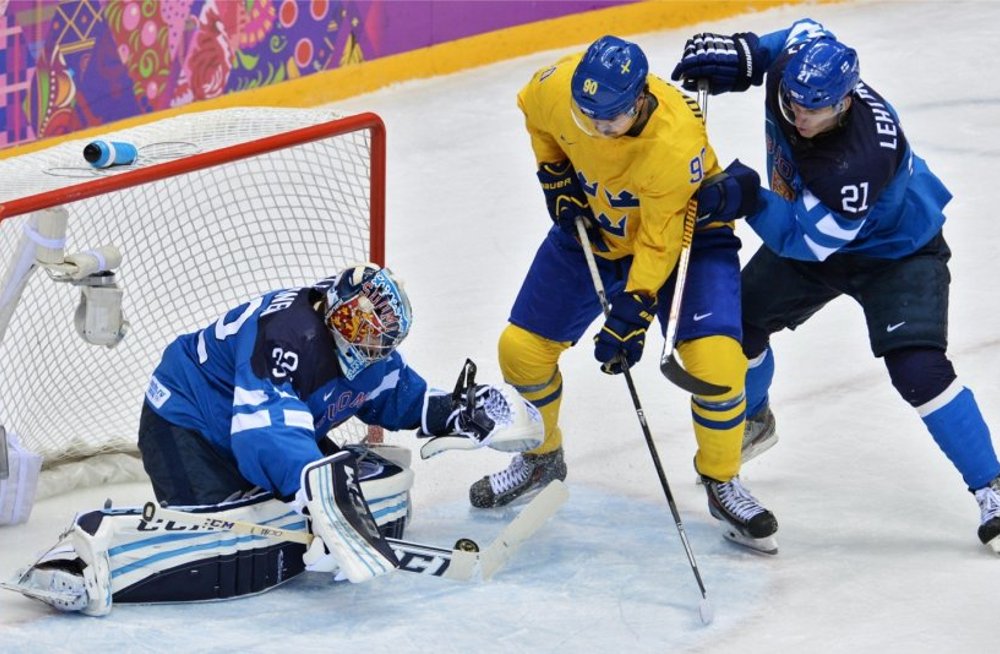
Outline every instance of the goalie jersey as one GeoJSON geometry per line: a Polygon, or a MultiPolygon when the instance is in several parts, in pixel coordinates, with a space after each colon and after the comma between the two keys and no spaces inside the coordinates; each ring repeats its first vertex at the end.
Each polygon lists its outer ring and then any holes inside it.
{"type": "Polygon", "coordinates": [[[601,138],[588,135],[574,121],[571,108],[570,80],[582,54],[563,58],[553,66],[538,71],[518,95],[518,104],[524,115],[536,159],[539,164],[570,160],[580,180],[608,251],[594,248],[597,256],[616,260],[632,254],[633,260],[625,290],[655,295],[673,271],[680,254],[684,216],[688,202],[705,177],[720,171],[715,154],[708,142],[704,122],[696,102],[653,74],[647,77],[648,91],[657,101],[648,122],[637,136],[601,138]]]}
{"type": "Polygon", "coordinates": [[[245,479],[281,497],[292,497],[299,488],[301,468],[323,456],[318,445],[330,429],[355,416],[367,424],[379,425],[391,430],[416,428],[420,423],[427,383],[395,352],[367,367],[351,381],[341,374],[332,337],[314,306],[333,279],[327,279],[313,287],[273,291],[235,308],[204,329],[180,336],[167,347],[146,391],[146,403],[166,421],[199,432],[219,450],[232,455],[245,479]]]}

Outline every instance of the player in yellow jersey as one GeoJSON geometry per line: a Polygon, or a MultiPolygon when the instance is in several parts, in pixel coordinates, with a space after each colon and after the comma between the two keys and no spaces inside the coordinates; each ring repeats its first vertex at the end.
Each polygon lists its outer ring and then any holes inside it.
{"type": "Polygon", "coordinates": [[[744,379],[747,363],[741,351],[739,240],[733,233],[732,220],[742,216],[741,207],[724,206],[728,185],[760,183],[755,173],[735,161],[722,176],[697,103],[660,78],[649,74],[646,57],[636,44],[608,35],[594,42],[585,53],[573,55],[537,72],[518,95],[553,225],[534,258],[499,341],[499,359],[504,378],[540,409],[546,429],[543,445],[514,459],[506,469],[483,478],[470,487],[470,502],[481,509],[502,506],[537,491],[549,481],[567,476],[558,417],[563,387],[557,360],[602,312],[575,227],[575,218],[584,217],[612,311],[595,339],[595,355],[605,373],[620,374],[623,359],[629,367],[640,360],[647,330],[655,314],[665,326],[671,301],[687,204],[706,178],[716,175],[701,192],[712,206],[712,221],[699,226],[694,238],[678,332],[678,349],[687,370],[701,379],[731,389],[720,396],[692,396],[691,408],[698,447],[695,464],[706,485],[711,513],[724,522],[728,534],[752,541],[762,550],[775,550],[776,519],[739,482],[740,453],[745,417],[744,379]]]}

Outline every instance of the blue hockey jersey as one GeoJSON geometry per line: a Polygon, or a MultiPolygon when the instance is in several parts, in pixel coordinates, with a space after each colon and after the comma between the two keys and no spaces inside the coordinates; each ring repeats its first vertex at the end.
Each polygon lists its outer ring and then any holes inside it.
{"type": "Polygon", "coordinates": [[[299,487],[302,467],[322,456],[318,443],[330,429],[351,417],[392,430],[418,428],[427,386],[422,377],[408,367],[398,351],[368,367],[351,381],[340,373],[334,342],[319,312],[313,308],[332,279],[327,279],[313,287],[273,291],[233,309],[204,329],[180,336],[167,347],[147,389],[146,401],[157,414],[172,423],[201,433],[220,452],[234,459],[245,479],[284,498],[294,495],[299,487]]]}
{"type": "Polygon", "coordinates": [[[800,137],[795,128],[782,117],[778,103],[781,76],[790,57],[807,42],[820,36],[835,37],[818,23],[807,19],[795,22],[791,28],[760,36],[760,44],[767,52],[766,106],[767,165],[770,190],[761,190],[761,209],[747,221],[771,250],[783,257],[809,261],[823,261],[835,251],[891,259],[903,257],[919,249],[941,230],[945,217],[942,211],[952,196],[942,183],[912,151],[894,109],[876,92],[862,82],[854,89],[853,100],[840,127],[810,139],[800,137]]]}

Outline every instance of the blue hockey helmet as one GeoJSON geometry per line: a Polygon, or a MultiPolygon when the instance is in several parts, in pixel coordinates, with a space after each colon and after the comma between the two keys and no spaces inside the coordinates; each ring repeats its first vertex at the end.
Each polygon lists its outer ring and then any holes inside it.
{"type": "Polygon", "coordinates": [[[821,37],[809,42],[791,57],[782,73],[780,97],[783,104],[794,103],[807,109],[816,109],[836,105],[849,95],[859,82],[860,78],[859,60],[856,51],[831,38],[821,37]]]}
{"type": "Polygon", "coordinates": [[[592,120],[610,120],[633,109],[645,85],[649,69],[646,56],[638,45],[607,34],[595,41],[588,49],[574,71],[571,82],[572,100],[582,114],[592,120]]]}
{"type": "Polygon", "coordinates": [[[346,269],[337,276],[326,292],[326,308],[324,318],[337,346],[337,355],[343,372],[348,379],[353,379],[369,365],[390,355],[408,334],[412,320],[412,312],[409,301],[402,287],[389,270],[371,262],[346,269]]]}

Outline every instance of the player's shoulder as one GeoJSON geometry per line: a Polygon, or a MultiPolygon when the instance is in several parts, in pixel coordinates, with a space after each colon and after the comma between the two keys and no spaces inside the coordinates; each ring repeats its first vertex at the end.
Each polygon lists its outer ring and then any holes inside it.
{"type": "Polygon", "coordinates": [[[854,95],[848,119],[840,130],[828,138],[815,139],[817,147],[816,157],[807,158],[800,163],[808,169],[811,161],[823,168],[810,175],[806,169],[804,177],[822,178],[833,186],[867,183],[872,193],[888,184],[907,155],[908,147],[904,133],[894,112],[879,96],[860,87],[854,95]]]}
{"type": "Polygon", "coordinates": [[[578,53],[561,58],[551,65],[538,69],[520,91],[518,95],[518,102],[522,109],[529,114],[549,109],[562,102],[568,102],[571,77],[582,55],[578,53]]]}
{"type": "Polygon", "coordinates": [[[672,84],[655,75],[651,74],[647,78],[647,84],[650,92],[656,97],[659,104],[672,114],[676,115],[678,119],[686,123],[702,125],[703,121],[702,113],[696,99],[672,84]]]}
{"type": "Polygon", "coordinates": [[[317,344],[325,345],[330,338],[329,331],[324,324],[322,316],[316,307],[323,294],[315,288],[303,287],[275,291],[264,296],[264,302],[258,316],[258,343],[268,344],[279,342],[304,352],[314,349],[317,344]]]}
{"type": "Polygon", "coordinates": [[[701,111],[696,100],[672,85],[652,75],[649,78],[649,91],[656,99],[657,105],[642,136],[649,144],[650,150],[644,160],[654,166],[669,167],[671,163],[682,163],[688,173],[687,166],[691,158],[700,154],[707,146],[707,134],[701,111]]]}

